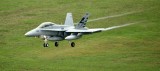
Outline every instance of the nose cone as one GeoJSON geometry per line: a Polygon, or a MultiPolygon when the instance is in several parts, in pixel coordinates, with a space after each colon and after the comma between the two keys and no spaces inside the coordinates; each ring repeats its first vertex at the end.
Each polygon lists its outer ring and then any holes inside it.
{"type": "Polygon", "coordinates": [[[34,31],[36,30],[32,30],[24,34],[25,36],[29,37],[34,36],[36,32],[34,31]]]}
{"type": "Polygon", "coordinates": [[[32,35],[31,31],[30,31],[26,33],[25,32],[25,36],[27,36],[27,37],[32,35]]]}
{"type": "Polygon", "coordinates": [[[28,32],[23,35],[28,36],[31,34],[28,32]]]}

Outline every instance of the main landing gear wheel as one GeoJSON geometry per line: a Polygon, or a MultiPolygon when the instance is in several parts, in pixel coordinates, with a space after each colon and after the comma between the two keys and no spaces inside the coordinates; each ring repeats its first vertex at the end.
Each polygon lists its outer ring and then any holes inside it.
{"type": "Polygon", "coordinates": [[[75,47],[75,43],[73,42],[71,42],[71,47],[75,47]]]}
{"type": "Polygon", "coordinates": [[[43,45],[44,47],[48,47],[50,45],[48,43],[44,43],[43,45]]]}
{"type": "Polygon", "coordinates": [[[58,47],[59,43],[58,45],[58,42],[55,42],[55,46],[58,47]]]}

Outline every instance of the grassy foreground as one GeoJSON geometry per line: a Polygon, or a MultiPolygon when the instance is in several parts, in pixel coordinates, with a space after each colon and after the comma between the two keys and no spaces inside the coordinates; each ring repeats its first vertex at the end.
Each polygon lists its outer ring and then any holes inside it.
{"type": "Polygon", "coordinates": [[[61,0],[1,0],[0,5],[0,40],[0,71],[159,71],[160,69],[160,30],[159,26],[160,20],[160,4],[159,0],[100,0],[102,1],[94,0],[91,1],[85,0],[80,1],[76,0],[71,0],[67,1],[61,0]],[[102,20],[87,23],[87,26],[92,28],[101,27],[108,27],[127,23],[141,21],[145,21],[140,23],[129,26],[108,31],[100,33],[96,33],[92,35],[82,36],[84,37],[78,40],[75,40],[76,44],[76,48],[71,48],[68,42],[64,41],[60,42],[60,46],[56,49],[53,45],[53,42],[49,42],[51,47],[47,48],[42,48],[43,41],[37,38],[28,38],[24,36],[24,33],[36,27],[41,23],[45,21],[49,21],[57,23],[63,23],[67,12],[73,12],[74,21],[78,22],[85,12],[89,12],[91,15],[89,19],[93,19],[101,17],[109,16],[131,12],[135,12],[135,13],[119,17],[110,18],[102,20]]]}

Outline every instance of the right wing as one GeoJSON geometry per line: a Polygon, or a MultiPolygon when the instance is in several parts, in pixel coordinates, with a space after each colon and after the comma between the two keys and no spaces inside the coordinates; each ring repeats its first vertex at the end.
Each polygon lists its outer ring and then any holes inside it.
{"type": "Polygon", "coordinates": [[[136,24],[134,23],[130,23],[121,25],[117,26],[114,26],[106,28],[102,28],[88,29],[72,29],[66,30],[66,32],[77,33],[91,33],[105,31],[112,30],[113,29],[122,27],[127,26],[132,24],[136,24]]]}
{"type": "Polygon", "coordinates": [[[105,29],[103,28],[99,28],[95,29],[70,29],[65,32],[78,33],[87,33],[100,32],[105,29]]]}

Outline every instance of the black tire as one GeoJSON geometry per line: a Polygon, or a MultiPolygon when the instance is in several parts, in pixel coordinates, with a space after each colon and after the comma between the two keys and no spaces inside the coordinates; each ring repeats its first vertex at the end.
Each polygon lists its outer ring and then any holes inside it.
{"type": "Polygon", "coordinates": [[[46,47],[46,44],[44,42],[43,47],[46,47]]]}
{"type": "Polygon", "coordinates": [[[58,45],[58,42],[55,42],[55,47],[58,47],[59,43],[58,45]]]}
{"type": "Polygon", "coordinates": [[[43,46],[44,47],[48,47],[50,45],[48,43],[44,43],[43,46]]]}
{"type": "Polygon", "coordinates": [[[50,44],[46,43],[46,47],[50,46],[48,45],[50,44]]]}
{"type": "Polygon", "coordinates": [[[71,47],[75,47],[75,43],[73,41],[71,44],[71,47]]]}

